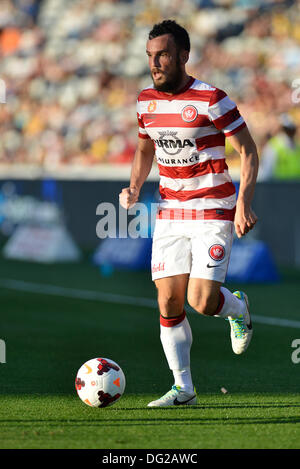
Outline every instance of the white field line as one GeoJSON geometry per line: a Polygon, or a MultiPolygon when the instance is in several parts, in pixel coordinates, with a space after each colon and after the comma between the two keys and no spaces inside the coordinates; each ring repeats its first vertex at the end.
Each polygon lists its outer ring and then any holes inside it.
{"type": "MultiPolygon", "coordinates": [[[[28,282],[10,279],[0,279],[0,288],[27,292],[41,294],[86,300],[91,300],[111,303],[132,305],[146,307],[153,309],[157,309],[157,301],[154,299],[142,297],[137,297],[108,293],[62,287],[54,285],[28,282]]],[[[280,318],[261,316],[255,315],[251,315],[253,322],[269,325],[276,326],[294,328],[300,328],[300,321],[280,318]]],[[[193,309],[187,306],[187,311],[195,313],[193,309]]]]}

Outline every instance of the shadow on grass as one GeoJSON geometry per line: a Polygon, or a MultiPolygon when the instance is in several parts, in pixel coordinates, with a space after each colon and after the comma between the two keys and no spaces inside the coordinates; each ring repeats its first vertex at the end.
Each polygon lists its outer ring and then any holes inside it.
{"type": "Polygon", "coordinates": [[[169,407],[162,408],[162,407],[145,408],[141,407],[131,408],[128,407],[109,409],[109,411],[118,411],[122,410],[123,411],[146,410],[150,412],[163,411],[178,411],[181,407],[181,409],[185,408],[191,410],[191,409],[196,410],[201,410],[216,409],[220,410],[246,408],[244,409],[255,408],[259,409],[268,408],[295,408],[300,407],[300,403],[298,404],[262,404],[245,403],[241,404],[217,404],[199,405],[184,407],[185,406],[169,407]]]}
{"type": "Polygon", "coordinates": [[[164,418],[160,417],[156,418],[118,418],[108,421],[101,419],[85,420],[87,419],[31,419],[25,420],[19,419],[5,420],[1,420],[1,428],[9,428],[15,425],[18,426],[21,424],[23,429],[32,428],[32,425],[38,426],[57,427],[80,427],[84,426],[88,427],[101,426],[109,427],[122,426],[139,426],[182,425],[223,425],[253,425],[296,424],[300,423],[300,417],[296,417],[292,416],[288,417],[282,417],[223,417],[183,418],[164,418]]]}

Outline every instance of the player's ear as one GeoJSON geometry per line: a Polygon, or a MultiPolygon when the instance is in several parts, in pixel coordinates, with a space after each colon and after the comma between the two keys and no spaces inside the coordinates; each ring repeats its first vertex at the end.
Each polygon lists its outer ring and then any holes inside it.
{"type": "Polygon", "coordinates": [[[189,52],[185,50],[181,50],[180,55],[180,63],[181,61],[182,65],[184,65],[188,62],[189,56],[189,52]]]}

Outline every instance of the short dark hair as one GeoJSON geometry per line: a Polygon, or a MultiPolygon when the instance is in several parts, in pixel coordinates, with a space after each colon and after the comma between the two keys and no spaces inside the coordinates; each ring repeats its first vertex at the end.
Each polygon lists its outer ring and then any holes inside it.
{"type": "Polygon", "coordinates": [[[175,21],[173,20],[165,20],[160,23],[155,24],[149,34],[149,40],[160,36],[166,34],[171,34],[173,37],[178,50],[184,50],[190,52],[190,40],[189,35],[186,30],[175,21]]]}

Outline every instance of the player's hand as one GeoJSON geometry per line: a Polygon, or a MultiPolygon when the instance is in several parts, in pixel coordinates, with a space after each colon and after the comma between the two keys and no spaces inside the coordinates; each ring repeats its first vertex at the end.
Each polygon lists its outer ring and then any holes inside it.
{"type": "Polygon", "coordinates": [[[119,201],[121,206],[126,210],[134,206],[137,201],[139,196],[139,192],[138,190],[133,188],[128,187],[123,189],[121,193],[119,195],[119,201]]]}
{"type": "Polygon", "coordinates": [[[251,207],[246,207],[242,205],[237,204],[236,212],[234,222],[236,234],[237,234],[238,238],[240,238],[249,232],[255,225],[258,219],[251,207]]]}

